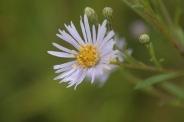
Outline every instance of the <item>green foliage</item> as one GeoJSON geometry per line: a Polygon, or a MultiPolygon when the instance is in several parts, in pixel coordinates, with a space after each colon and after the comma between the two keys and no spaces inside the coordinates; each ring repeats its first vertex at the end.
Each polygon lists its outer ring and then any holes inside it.
{"type": "Polygon", "coordinates": [[[179,87],[178,86],[171,83],[170,83],[166,82],[168,83],[163,83],[163,85],[162,85],[164,88],[165,89],[170,93],[173,95],[175,95],[180,99],[184,100],[184,89],[179,87]]]}
{"type": "MultiPolygon", "coordinates": [[[[176,2],[179,7],[176,7],[175,12],[174,10],[172,17],[168,10],[164,1],[158,0],[152,0],[154,1],[146,0],[135,0],[137,1],[131,0],[123,0],[123,2],[127,4],[130,7],[151,25],[158,31],[159,30],[160,32],[170,44],[174,47],[176,52],[180,56],[182,61],[184,60],[184,54],[183,56],[184,49],[184,45],[183,41],[184,39],[184,34],[183,29],[179,22],[180,22],[181,15],[182,11],[183,11],[178,3],[181,3],[181,1],[176,2]]],[[[141,62],[142,65],[134,63],[134,65],[130,66],[128,66],[124,64],[125,67],[141,69],[152,71],[156,71],[159,73],[144,80],[136,86],[136,89],[138,89],[146,87],[152,87],[152,85],[166,81],[172,79],[172,81],[175,81],[174,77],[175,78],[179,76],[184,75],[183,67],[182,66],[184,65],[180,65],[180,67],[176,69],[175,68],[170,70],[166,67],[160,65],[163,60],[167,62],[164,57],[159,58],[159,61],[156,56],[155,49],[156,46],[158,47],[160,45],[155,45],[154,46],[153,42],[158,42],[158,38],[157,40],[152,40],[151,38],[151,43],[147,44],[146,45],[147,48],[151,58],[150,60],[153,62],[154,66],[150,66],[146,64],[141,62]],[[170,72],[165,74],[164,72],[170,72]]],[[[179,96],[179,91],[181,91],[181,89],[170,84],[167,88],[168,88],[169,92],[177,97],[179,96]]],[[[179,61],[174,59],[174,55],[171,60],[179,61]]],[[[166,50],[162,53],[167,53],[168,50],[166,50]]],[[[152,88],[156,91],[158,90],[154,88],[152,88]]],[[[173,64],[177,64],[175,61],[173,64]]]]}
{"type": "Polygon", "coordinates": [[[170,79],[175,78],[184,74],[179,73],[163,73],[165,74],[160,74],[150,77],[149,78],[144,80],[140,83],[137,85],[136,85],[135,89],[138,89],[150,86],[158,83],[166,81],[170,79]]]}

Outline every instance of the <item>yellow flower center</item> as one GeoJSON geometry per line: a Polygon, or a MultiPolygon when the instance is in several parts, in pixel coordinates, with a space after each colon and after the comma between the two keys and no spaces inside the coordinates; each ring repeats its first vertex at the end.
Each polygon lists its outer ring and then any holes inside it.
{"type": "Polygon", "coordinates": [[[77,57],[78,65],[79,65],[85,68],[95,66],[99,60],[99,54],[96,48],[96,47],[89,45],[85,45],[87,46],[81,46],[81,50],[79,51],[77,56],[75,57],[77,57]]]}

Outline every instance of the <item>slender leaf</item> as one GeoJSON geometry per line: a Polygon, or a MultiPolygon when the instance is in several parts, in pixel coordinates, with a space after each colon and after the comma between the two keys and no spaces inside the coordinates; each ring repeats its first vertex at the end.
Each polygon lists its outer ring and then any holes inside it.
{"type": "Polygon", "coordinates": [[[183,48],[184,46],[184,32],[182,28],[178,27],[177,29],[176,27],[176,31],[178,35],[179,40],[183,48]]]}
{"type": "Polygon", "coordinates": [[[176,96],[182,99],[183,101],[184,99],[184,89],[181,88],[173,84],[166,82],[167,83],[163,83],[163,85],[162,85],[167,91],[176,96]]]}
{"type": "Polygon", "coordinates": [[[168,73],[166,74],[160,74],[149,78],[143,81],[136,86],[135,89],[139,89],[144,87],[152,85],[163,81],[177,77],[183,75],[180,73],[168,73]]]}
{"type": "Polygon", "coordinates": [[[140,4],[136,4],[131,6],[133,7],[131,8],[140,8],[144,9],[144,7],[140,4]]]}

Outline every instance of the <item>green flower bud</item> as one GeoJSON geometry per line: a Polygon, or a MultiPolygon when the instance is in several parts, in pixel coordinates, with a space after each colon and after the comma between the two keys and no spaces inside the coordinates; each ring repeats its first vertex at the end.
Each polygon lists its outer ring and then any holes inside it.
{"type": "Polygon", "coordinates": [[[98,23],[98,18],[96,13],[95,10],[89,7],[86,7],[84,10],[84,12],[87,16],[90,21],[96,23],[98,23]]]}
{"type": "Polygon", "coordinates": [[[148,44],[150,42],[150,38],[149,35],[145,34],[141,34],[143,35],[140,35],[139,39],[139,43],[145,45],[143,44],[148,44]]]}
{"type": "Polygon", "coordinates": [[[113,14],[113,9],[109,7],[105,7],[103,10],[103,14],[105,18],[110,20],[111,18],[112,20],[113,14]]]}

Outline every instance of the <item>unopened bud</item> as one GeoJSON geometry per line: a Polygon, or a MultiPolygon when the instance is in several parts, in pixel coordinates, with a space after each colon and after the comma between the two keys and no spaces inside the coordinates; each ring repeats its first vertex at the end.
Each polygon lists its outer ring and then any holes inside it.
{"type": "Polygon", "coordinates": [[[103,10],[103,14],[106,19],[112,19],[113,15],[113,9],[109,7],[105,7],[103,10]]]}
{"type": "Polygon", "coordinates": [[[96,23],[98,23],[98,18],[96,13],[95,10],[89,7],[86,7],[84,10],[84,12],[87,16],[90,21],[96,23]]]}
{"type": "Polygon", "coordinates": [[[141,34],[143,35],[140,35],[139,39],[139,43],[145,45],[143,44],[148,44],[150,42],[150,38],[149,35],[145,34],[141,34]]]}

